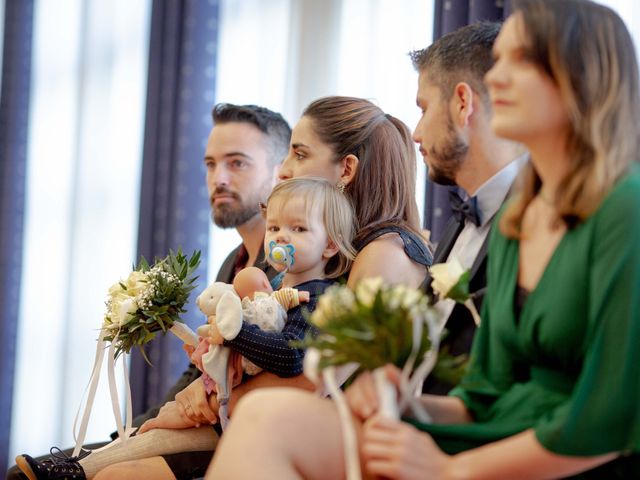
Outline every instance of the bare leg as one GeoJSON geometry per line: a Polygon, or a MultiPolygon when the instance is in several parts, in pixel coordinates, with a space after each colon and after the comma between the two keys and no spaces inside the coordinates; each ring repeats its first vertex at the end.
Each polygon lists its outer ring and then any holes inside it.
{"type": "Polygon", "coordinates": [[[161,456],[148,458],[111,465],[100,471],[94,478],[96,480],[174,480],[176,478],[166,462],[161,456]]]}
{"type": "MultiPolygon", "coordinates": [[[[282,480],[297,479],[344,479],[344,459],[342,434],[337,411],[331,401],[319,398],[312,394],[295,389],[278,388],[255,391],[241,400],[223,437],[205,478],[210,480],[223,478],[264,480],[277,478],[282,480]]],[[[360,437],[360,425],[356,421],[356,430],[360,437]]]]}
{"type": "MultiPolygon", "coordinates": [[[[121,465],[132,466],[130,461],[146,459],[153,457],[159,458],[169,471],[167,464],[159,455],[183,452],[215,450],[218,438],[214,429],[210,427],[195,428],[174,430],[166,429],[154,429],[139,435],[129,438],[126,444],[119,443],[113,443],[103,449],[93,452],[79,462],[88,478],[92,478],[103,469],[111,465],[120,464],[120,470],[126,469],[121,465]]],[[[140,470],[136,468],[132,471],[139,476],[140,470]]]]}

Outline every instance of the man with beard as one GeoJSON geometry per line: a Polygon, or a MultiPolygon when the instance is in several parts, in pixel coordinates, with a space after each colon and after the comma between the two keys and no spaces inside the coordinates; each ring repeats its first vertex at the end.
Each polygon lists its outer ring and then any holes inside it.
{"type": "MultiPolygon", "coordinates": [[[[486,282],[486,268],[488,236],[493,219],[505,200],[520,167],[525,159],[518,145],[495,136],[490,129],[491,105],[483,78],[492,65],[492,46],[500,28],[499,23],[481,22],[461,28],[442,37],[426,49],[412,52],[411,56],[414,66],[419,73],[417,104],[423,113],[413,133],[414,142],[418,143],[431,180],[439,184],[459,187],[463,193],[463,199],[453,190],[449,193],[453,214],[434,253],[434,265],[456,258],[464,268],[471,271],[470,292],[477,292],[475,300],[479,309],[486,282]]],[[[448,319],[446,324],[447,334],[441,345],[453,355],[468,354],[476,326],[466,307],[445,299],[437,305],[448,319]]],[[[423,388],[426,393],[446,394],[454,384],[430,377],[423,388]]],[[[425,282],[425,288],[430,289],[430,276],[425,282]]]]}
{"type": "MultiPolygon", "coordinates": [[[[247,105],[217,104],[212,113],[214,125],[208,138],[204,159],[206,170],[206,180],[214,223],[221,228],[236,228],[243,242],[226,257],[215,280],[231,284],[236,273],[244,267],[255,266],[264,269],[270,279],[277,273],[264,259],[263,243],[266,225],[259,205],[265,202],[275,182],[277,170],[289,147],[291,129],[281,115],[262,107],[247,105]]],[[[137,426],[148,420],[145,429],[152,428],[157,420],[162,422],[175,415],[184,415],[203,425],[217,422],[216,413],[210,407],[204,387],[199,379],[200,371],[191,363],[188,368],[166,396],[164,405],[150,410],[136,419],[137,426]]],[[[102,470],[99,474],[105,478],[195,478],[203,475],[213,453],[209,450],[166,455],[121,463],[102,470]]],[[[303,378],[283,379],[267,372],[264,372],[234,389],[234,397],[239,397],[246,391],[266,385],[277,385],[283,382],[289,385],[306,385],[303,378]]]]}
{"type": "MultiPolygon", "coordinates": [[[[247,266],[256,266],[265,270],[269,279],[277,273],[264,259],[263,241],[266,226],[259,204],[265,202],[274,184],[278,167],[288,151],[291,133],[291,128],[281,115],[265,108],[252,105],[217,104],[212,111],[214,125],[208,138],[204,159],[206,170],[206,181],[214,223],[221,228],[236,228],[243,242],[227,256],[215,280],[230,283],[237,272],[247,266]]],[[[151,479],[192,478],[203,476],[213,452],[209,450],[151,457],[140,460],[119,463],[118,456],[113,459],[114,464],[99,473],[100,478],[147,478],[151,479]]],[[[160,415],[169,416],[176,413],[191,418],[202,424],[216,422],[216,414],[209,406],[206,393],[199,377],[201,372],[192,363],[167,394],[163,403],[135,418],[133,423],[135,427],[160,415]]],[[[267,372],[234,389],[234,396],[240,396],[241,392],[265,385],[278,384],[284,380],[289,385],[307,386],[303,378],[282,379],[267,372]]],[[[71,478],[76,462],[62,462],[57,458],[59,466],[54,473],[48,473],[53,478],[71,478]]],[[[8,479],[25,478],[14,465],[7,474],[8,479]]],[[[46,470],[48,457],[38,459],[46,470]]],[[[94,449],[105,444],[87,445],[87,448],[94,449]]]]}

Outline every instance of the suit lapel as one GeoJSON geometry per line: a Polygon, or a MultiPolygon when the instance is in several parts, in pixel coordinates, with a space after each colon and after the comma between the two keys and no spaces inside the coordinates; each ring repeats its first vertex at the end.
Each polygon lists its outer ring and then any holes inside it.
{"type": "Polygon", "coordinates": [[[486,236],[478,253],[470,270],[470,278],[472,282],[478,272],[480,268],[485,261],[487,256],[488,246],[489,243],[490,231],[489,234],[486,236]]]}
{"type": "Polygon", "coordinates": [[[459,235],[464,225],[464,222],[459,222],[455,217],[451,217],[448,222],[442,237],[434,253],[434,257],[433,264],[445,262],[459,235]]]}

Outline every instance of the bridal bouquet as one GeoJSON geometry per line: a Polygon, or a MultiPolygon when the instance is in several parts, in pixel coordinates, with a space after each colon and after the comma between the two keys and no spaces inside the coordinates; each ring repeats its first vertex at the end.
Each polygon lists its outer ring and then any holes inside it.
{"type": "Polygon", "coordinates": [[[359,365],[359,370],[374,370],[391,362],[402,369],[411,356],[422,357],[428,350],[431,344],[427,329],[420,328],[418,333],[414,331],[414,325],[427,325],[433,313],[426,296],[421,291],[400,285],[391,287],[384,285],[381,277],[361,281],[354,290],[344,286],[331,286],[320,298],[317,306],[309,319],[321,332],[316,336],[307,338],[304,342],[305,346],[316,348],[319,352],[318,363],[319,369],[354,362],[359,365]]]}
{"type": "Polygon", "coordinates": [[[423,420],[430,420],[414,395],[436,362],[440,335],[436,312],[423,292],[400,285],[387,287],[379,277],[360,281],[354,290],[344,286],[330,286],[320,298],[309,320],[320,330],[316,336],[307,336],[298,346],[307,347],[304,362],[305,375],[317,385],[322,384],[335,402],[341,422],[344,440],[346,471],[348,480],[359,480],[361,476],[358,457],[357,439],[346,400],[339,387],[345,371],[348,375],[360,370],[372,370],[379,403],[379,414],[399,419],[401,409],[408,404],[423,420]],[[396,398],[396,388],[388,382],[382,366],[391,363],[401,368],[400,405],[396,398]]]}
{"type": "Polygon", "coordinates": [[[123,352],[129,353],[134,346],[138,345],[143,356],[148,361],[142,346],[150,341],[161,331],[165,334],[169,329],[187,343],[197,345],[197,336],[189,334],[180,318],[190,293],[195,287],[194,283],[197,278],[194,274],[200,262],[200,252],[196,251],[189,259],[179,249],[177,253],[171,251],[167,257],[158,259],[151,267],[143,257],[137,267],[131,272],[126,280],[122,280],[111,286],[106,304],[107,308],[102,326],[103,339],[108,342],[115,342],[115,358],[123,352]]]}
{"type": "MultiPolygon", "coordinates": [[[[424,380],[436,366],[440,341],[446,319],[433,302],[447,298],[465,304],[471,298],[468,292],[469,274],[457,264],[433,266],[431,272],[433,279],[432,286],[437,295],[432,299],[420,290],[398,285],[389,287],[379,278],[361,280],[353,290],[345,286],[332,286],[321,296],[310,320],[320,332],[314,336],[310,335],[295,345],[307,348],[304,363],[305,375],[317,385],[323,384],[336,403],[343,429],[347,478],[353,480],[360,478],[356,436],[350,417],[349,410],[336,378],[345,379],[344,369],[349,374],[364,370],[372,371],[379,404],[378,413],[397,419],[405,409],[410,409],[416,418],[427,423],[432,419],[418,400],[424,380]],[[399,388],[399,398],[395,387],[389,383],[382,367],[390,362],[402,370],[399,388]]],[[[440,364],[440,372],[446,376],[459,375],[460,365],[458,357],[446,356],[440,364]]]]}
{"type": "Polygon", "coordinates": [[[105,353],[112,407],[118,433],[118,441],[125,442],[135,429],[132,426],[132,404],[126,362],[122,362],[125,387],[125,420],[123,424],[115,377],[115,362],[122,353],[129,353],[134,346],[138,346],[145,360],[150,363],[142,347],[156,336],[157,332],[171,331],[186,343],[196,346],[199,338],[180,318],[196,280],[195,272],[200,261],[200,251],[195,251],[189,259],[179,249],[175,254],[172,250],[167,257],[157,259],[152,266],[143,258],[127,278],[116,283],[110,287],[106,304],[106,312],[103,319],[97,344],[94,363],[89,383],[86,402],[77,433],[76,424],[81,415],[79,410],[74,423],[73,432],[76,443],[72,456],[77,456],[82,448],[100,376],[105,353]]]}
{"type": "Polygon", "coordinates": [[[381,367],[390,363],[402,369],[406,389],[416,388],[435,365],[440,336],[438,313],[431,305],[427,296],[419,290],[406,287],[402,285],[386,286],[380,278],[363,279],[353,291],[346,286],[331,286],[320,298],[317,306],[309,320],[320,330],[316,336],[309,335],[299,345],[307,348],[305,359],[305,373],[313,382],[320,383],[320,374],[327,388],[336,381],[328,378],[339,372],[338,367],[347,366],[349,373],[365,370],[373,371],[378,387],[383,409],[392,417],[399,417],[398,405],[395,401],[395,391],[391,385],[385,386],[386,381],[381,367]],[[391,396],[386,390],[394,391],[391,396]]]}

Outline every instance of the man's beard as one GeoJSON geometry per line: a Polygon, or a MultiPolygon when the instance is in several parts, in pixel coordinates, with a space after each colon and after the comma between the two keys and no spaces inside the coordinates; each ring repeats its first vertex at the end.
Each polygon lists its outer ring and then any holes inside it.
{"type": "Polygon", "coordinates": [[[245,223],[253,218],[261,212],[259,204],[265,200],[265,196],[258,193],[252,193],[245,201],[236,193],[224,188],[217,188],[210,200],[212,212],[212,218],[215,224],[221,228],[234,228],[245,223]],[[225,203],[215,206],[213,196],[220,193],[224,193],[233,197],[235,202],[229,203],[225,203]]]}
{"type": "Polygon", "coordinates": [[[450,116],[447,121],[447,137],[442,143],[441,147],[433,146],[428,153],[432,160],[429,170],[429,178],[436,183],[442,185],[456,185],[455,178],[463,163],[468,152],[469,146],[456,132],[450,116]]]}

